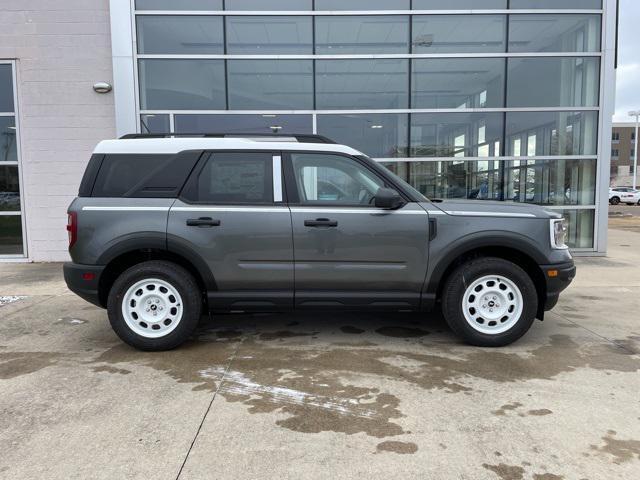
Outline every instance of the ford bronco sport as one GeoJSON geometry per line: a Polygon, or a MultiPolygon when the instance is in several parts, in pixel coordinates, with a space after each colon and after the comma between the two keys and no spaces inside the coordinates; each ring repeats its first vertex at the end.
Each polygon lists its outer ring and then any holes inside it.
{"type": "Polygon", "coordinates": [[[239,136],[223,135],[180,136],[131,135],[99,143],[87,167],[77,197],[68,208],[69,249],[72,261],[63,267],[68,288],[89,302],[107,309],[111,326],[123,341],[142,350],[162,350],[177,347],[191,336],[204,312],[255,312],[318,309],[349,310],[429,311],[439,306],[452,330],[471,345],[502,346],[519,339],[544,312],[552,308],[575,275],[575,265],[564,241],[565,229],[561,215],[536,206],[502,202],[430,200],[383,167],[357,151],[319,136],[239,136]]]}

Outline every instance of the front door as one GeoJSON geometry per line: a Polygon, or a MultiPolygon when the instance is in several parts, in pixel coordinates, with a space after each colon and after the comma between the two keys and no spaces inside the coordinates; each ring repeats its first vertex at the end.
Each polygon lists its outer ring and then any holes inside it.
{"type": "Polygon", "coordinates": [[[374,198],[379,188],[387,186],[383,178],[356,158],[334,153],[289,153],[284,156],[293,231],[295,266],[295,307],[341,307],[405,309],[419,309],[420,295],[428,263],[428,214],[419,204],[410,202],[396,210],[385,210],[374,207],[374,198]]]}
{"type": "Polygon", "coordinates": [[[205,154],[186,183],[181,196],[171,208],[168,223],[168,246],[171,251],[197,256],[212,273],[214,285],[208,286],[209,306],[215,310],[274,310],[291,308],[293,304],[293,254],[290,213],[282,198],[282,184],[280,152],[250,152],[211,152],[205,154]]]}

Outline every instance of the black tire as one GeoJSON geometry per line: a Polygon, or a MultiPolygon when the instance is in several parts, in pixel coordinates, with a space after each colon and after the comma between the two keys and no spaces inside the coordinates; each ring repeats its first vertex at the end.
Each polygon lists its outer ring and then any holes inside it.
{"type": "Polygon", "coordinates": [[[620,198],[615,196],[614,195],[609,201],[611,205],[618,205],[620,202],[620,198]]]}
{"type": "Polygon", "coordinates": [[[192,275],[182,267],[169,261],[148,261],[133,266],[121,274],[114,283],[109,293],[107,307],[109,320],[114,331],[124,342],[138,349],[146,351],[160,351],[173,349],[180,345],[190,338],[198,324],[202,308],[202,301],[200,289],[192,275]],[[177,326],[165,336],[154,338],[148,338],[137,333],[128,325],[123,316],[122,309],[122,303],[125,295],[131,286],[140,281],[154,278],[168,283],[176,289],[182,299],[182,315],[177,326]]]}
{"type": "Polygon", "coordinates": [[[446,280],[442,293],[442,310],[446,321],[452,330],[466,342],[472,345],[486,347],[496,347],[508,345],[522,337],[530,328],[536,316],[538,305],[538,298],[535,286],[531,278],[521,267],[509,261],[503,259],[490,257],[482,257],[465,263],[455,269],[446,280]],[[511,281],[520,291],[523,303],[521,315],[509,329],[501,333],[489,334],[481,332],[473,328],[466,320],[463,311],[463,303],[465,292],[473,282],[488,275],[499,275],[511,281]]]}

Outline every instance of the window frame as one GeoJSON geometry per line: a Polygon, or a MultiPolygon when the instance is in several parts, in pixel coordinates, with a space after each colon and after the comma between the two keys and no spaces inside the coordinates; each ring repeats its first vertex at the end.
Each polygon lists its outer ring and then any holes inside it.
{"type": "Polygon", "coordinates": [[[362,159],[355,156],[339,152],[307,150],[290,150],[282,152],[283,169],[284,177],[284,186],[287,193],[288,200],[287,205],[292,206],[310,208],[317,208],[320,210],[330,208],[339,208],[352,209],[356,208],[379,209],[372,204],[366,205],[359,205],[339,203],[334,203],[312,204],[302,201],[298,187],[293,166],[292,154],[327,155],[336,156],[353,162],[362,167],[383,182],[384,188],[391,188],[397,191],[406,203],[414,202],[414,199],[409,196],[406,191],[395,182],[392,181],[391,172],[388,174],[374,168],[362,159]]]}
{"type": "Polygon", "coordinates": [[[217,149],[213,150],[204,150],[202,155],[185,182],[178,195],[177,199],[187,204],[194,205],[221,206],[279,206],[287,204],[287,190],[284,184],[284,178],[281,165],[280,177],[282,184],[282,201],[277,201],[275,197],[274,180],[274,157],[282,157],[282,152],[278,150],[268,149],[251,150],[245,149],[217,149]],[[194,200],[197,194],[188,199],[187,194],[197,192],[197,184],[199,176],[206,166],[209,161],[216,154],[227,154],[230,153],[255,153],[268,154],[270,158],[268,164],[269,181],[267,183],[270,189],[272,200],[267,202],[215,202],[200,200],[194,200]]]}

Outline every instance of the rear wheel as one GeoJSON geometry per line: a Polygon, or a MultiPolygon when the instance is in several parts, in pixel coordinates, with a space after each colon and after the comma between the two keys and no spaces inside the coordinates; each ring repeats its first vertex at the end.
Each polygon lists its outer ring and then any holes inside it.
{"type": "Polygon", "coordinates": [[[618,205],[620,202],[620,201],[619,197],[615,197],[615,196],[609,200],[610,204],[614,205],[618,205]]]}
{"type": "Polygon", "coordinates": [[[516,264],[500,258],[485,257],[470,261],[458,267],[447,279],[443,290],[442,301],[443,314],[451,329],[468,343],[479,346],[494,347],[507,345],[517,340],[529,330],[536,316],[538,301],[536,289],[529,275],[516,264]]]}
{"type": "Polygon", "coordinates": [[[109,294],[108,303],[108,316],[113,329],[123,341],[136,348],[143,350],[167,350],[177,347],[191,336],[197,325],[200,317],[202,304],[198,285],[190,273],[178,265],[165,261],[149,261],[131,267],[117,278],[109,294]]]}

